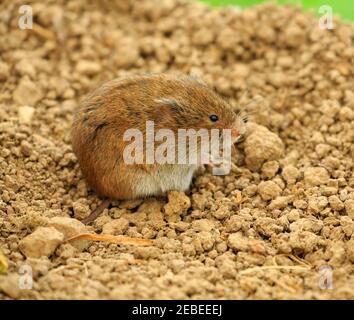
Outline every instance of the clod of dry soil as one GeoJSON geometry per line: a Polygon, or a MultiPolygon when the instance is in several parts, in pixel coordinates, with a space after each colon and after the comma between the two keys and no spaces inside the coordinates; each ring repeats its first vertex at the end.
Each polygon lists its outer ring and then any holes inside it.
{"type": "Polygon", "coordinates": [[[335,30],[321,30],[315,17],[295,7],[260,6],[241,12],[231,8],[211,9],[204,5],[177,0],[155,1],[98,1],[95,5],[83,0],[63,1],[30,1],[34,15],[34,30],[18,29],[18,8],[24,1],[4,0],[0,6],[0,246],[9,261],[8,274],[0,276],[0,299],[17,298],[54,298],[71,299],[86,298],[211,299],[354,298],[354,173],[354,25],[335,20],[335,30]],[[239,147],[232,174],[222,177],[214,176],[208,171],[197,178],[189,194],[171,192],[167,198],[115,203],[89,228],[80,223],[101,201],[86,187],[70,145],[69,131],[74,110],[84,95],[105,80],[128,74],[165,71],[187,74],[198,74],[236,107],[250,107],[254,114],[248,137],[239,147]],[[86,242],[64,243],[64,239],[79,233],[91,232],[154,239],[154,245],[148,247],[86,242]],[[33,269],[33,290],[19,290],[19,267],[28,263],[33,269]],[[333,289],[320,289],[324,274],[320,266],[330,266],[333,271],[333,289]]]}

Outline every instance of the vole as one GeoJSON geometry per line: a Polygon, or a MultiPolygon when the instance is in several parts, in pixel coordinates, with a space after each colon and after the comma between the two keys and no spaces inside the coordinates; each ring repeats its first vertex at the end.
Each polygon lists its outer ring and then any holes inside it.
{"type": "Polygon", "coordinates": [[[88,184],[98,195],[114,199],[132,199],[160,195],[170,190],[185,191],[190,187],[193,177],[201,164],[160,164],[156,163],[128,164],[124,161],[124,150],[128,142],[122,138],[127,129],[138,129],[146,138],[146,121],[153,121],[155,130],[166,128],[171,130],[176,134],[179,128],[192,129],[231,129],[233,142],[242,137],[246,130],[246,125],[244,119],[236,114],[228,103],[218,95],[199,79],[189,76],[180,76],[167,74],[133,76],[122,79],[116,79],[105,83],[86,97],[80,105],[74,117],[72,129],[72,145],[83,174],[88,184]]]}

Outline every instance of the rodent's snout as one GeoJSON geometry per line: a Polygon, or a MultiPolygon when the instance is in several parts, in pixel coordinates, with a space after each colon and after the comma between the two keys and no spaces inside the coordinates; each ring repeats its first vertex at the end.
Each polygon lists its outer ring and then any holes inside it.
{"type": "Polygon", "coordinates": [[[231,135],[233,143],[240,141],[244,136],[247,130],[247,124],[240,118],[238,118],[234,123],[231,128],[231,135]]]}
{"type": "Polygon", "coordinates": [[[236,137],[240,136],[240,132],[237,128],[233,128],[232,130],[231,128],[231,134],[232,138],[238,138],[236,137]]]}

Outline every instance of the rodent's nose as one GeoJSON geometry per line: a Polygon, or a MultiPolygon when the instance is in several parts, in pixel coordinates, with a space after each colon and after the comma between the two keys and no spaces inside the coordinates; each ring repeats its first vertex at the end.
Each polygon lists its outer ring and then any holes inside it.
{"type": "Polygon", "coordinates": [[[231,133],[232,137],[236,138],[237,137],[241,134],[240,133],[238,129],[233,128],[231,131],[231,133]]]}

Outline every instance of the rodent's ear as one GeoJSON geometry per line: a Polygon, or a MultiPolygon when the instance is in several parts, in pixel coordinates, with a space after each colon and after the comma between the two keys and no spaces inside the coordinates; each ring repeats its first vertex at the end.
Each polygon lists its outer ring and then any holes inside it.
{"type": "Polygon", "coordinates": [[[181,121],[184,110],[183,106],[174,99],[172,98],[162,98],[158,99],[155,99],[155,102],[157,102],[159,106],[156,110],[155,120],[156,119],[160,119],[161,117],[161,122],[170,122],[172,123],[181,121]]]}
{"type": "Polygon", "coordinates": [[[162,98],[154,100],[162,107],[157,109],[158,113],[157,117],[163,117],[164,121],[169,121],[175,122],[180,126],[181,126],[185,125],[186,121],[186,110],[184,106],[174,99],[172,98],[162,98]]]}
{"type": "Polygon", "coordinates": [[[180,113],[183,109],[183,108],[175,99],[171,98],[160,98],[155,100],[155,102],[156,102],[163,105],[167,105],[173,113],[180,113]]]}

